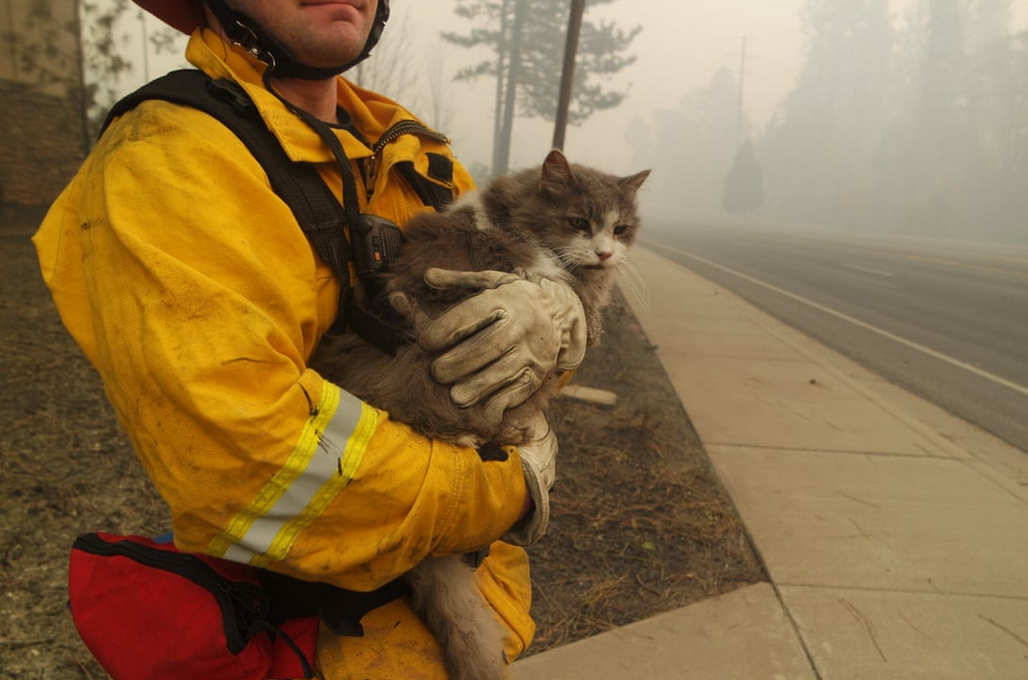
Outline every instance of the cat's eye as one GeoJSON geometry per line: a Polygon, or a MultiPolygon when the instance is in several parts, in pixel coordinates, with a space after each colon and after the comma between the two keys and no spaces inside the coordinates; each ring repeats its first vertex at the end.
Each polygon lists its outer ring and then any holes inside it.
{"type": "Polygon", "coordinates": [[[591,224],[587,219],[575,216],[569,216],[567,222],[574,230],[582,231],[587,233],[591,232],[591,224]]]}
{"type": "Polygon", "coordinates": [[[619,236],[625,233],[628,228],[628,225],[618,225],[613,230],[615,236],[619,236]]]}

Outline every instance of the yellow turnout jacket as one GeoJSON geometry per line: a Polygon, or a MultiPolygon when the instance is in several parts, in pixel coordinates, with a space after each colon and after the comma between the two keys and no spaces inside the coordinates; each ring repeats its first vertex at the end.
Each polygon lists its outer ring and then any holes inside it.
{"type": "MultiPolygon", "coordinates": [[[[50,211],[34,238],[44,276],[65,324],[104,379],[106,392],[146,471],[170,507],[176,544],[183,550],[202,552],[356,590],[371,590],[403,574],[429,555],[471,551],[490,544],[515,522],[526,490],[516,450],[507,461],[482,462],[475,451],[426,439],[328,381],[307,366],[308,359],[337,314],[340,285],[330,268],[315,254],[288,207],[271,189],[265,172],[232,132],[201,111],[157,100],[145,102],[115,121],[50,211]]],[[[361,208],[403,224],[415,211],[427,209],[394,167],[407,160],[427,175],[428,153],[452,157],[444,141],[407,133],[374,152],[370,146],[399,121],[414,117],[395,103],[338,78],[338,103],[351,116],[359,137],[339,127],[336,131],[358,179],[361,208]]],[[[339,638],[323,631],[317,661],[325,678],[443,678],[437,645],[401,599],[366,615],[364,638],[339,638]]],[[[334,158],[316,134],[262,86],[260,66],[239,49],[230,49],[214,34],[201,28],[191,37],[186,58],[213,77],[233,79],[246,90],[292,160],[314,162],[326,183],[340,196],[341,178],[334,158]]],[[[527,559],[523,550],[497,542],[476,575],[484,596],[508,628],[507,655],[512,660],[529,642],[535,629],[528,613],[530,594],[527,559]]],[[[458,193],[472,188],[467,172],[456,163],[451,189],[458,193]]]]}

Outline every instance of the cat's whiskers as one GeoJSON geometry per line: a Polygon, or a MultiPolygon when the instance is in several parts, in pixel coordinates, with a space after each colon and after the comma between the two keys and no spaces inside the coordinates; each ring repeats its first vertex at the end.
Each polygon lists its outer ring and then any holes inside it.
{"type": "Polygon", "coordinates": [[[552,251],[560,263],[561,267],[573,275],[577,275],[577,271],[581,268],[581,264],[578,258],[574,256],[574,247],[557,247],[552,251]]]}
{"type": "Polygon", "coordinates": [[[648,291],[643,278],[629,258],[623,258],[618,267],[620,276],[619,280],[623,288],[627,290],[639,303],[643,309],[649,310],[650,306],[648,291]]]}

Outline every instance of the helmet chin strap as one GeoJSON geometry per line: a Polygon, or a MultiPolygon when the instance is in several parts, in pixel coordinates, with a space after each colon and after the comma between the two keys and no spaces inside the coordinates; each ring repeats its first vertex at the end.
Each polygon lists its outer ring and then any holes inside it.
{"type": "Polygon", "coordinates": [[[335,67],[316,67],[300,63],[285,46],[281,44],[260,27],[258,23],[246,14],[231,8],[222,0],[203,0],[217,18],[228,38],[245,49],[262,62],[268,65],[269,70],[274,77],[310,80],[322,80],[334,77],[361,61],[369,55],[371,47],[376,43],[388,16],[388,0],[380,0],[371,35],[360,56],[351,62],[335,67]]]}

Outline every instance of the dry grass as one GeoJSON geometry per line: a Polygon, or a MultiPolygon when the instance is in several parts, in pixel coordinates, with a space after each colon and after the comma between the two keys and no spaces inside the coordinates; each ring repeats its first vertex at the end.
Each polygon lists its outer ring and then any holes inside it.
{"type": "MultiPolygon", "coordinates": [[[[535,604],[532,610],[540,626],[531,654],[764,579],[735,511],[713,475],[707,459],[657,359],[632,316],[619,301],[610,311],[603,347],[592,351],[575,382],[616,392],[620,400],[613,410],[565,399],[550,417],[561,439],[559,480],[553,495],[553,519],[548,537],[532,550],[535,604]]],[[[76,680],[106,677],[77,637],[66,608],[67,555],[72,541],[81,532],[99,530],[154,534],[166,530],[166,508],[149,484],[106,404],[98,377],[63,330],[40,278],[26,227],[14,230],[0,226],[0,260],[4,274],[4,295],[0,297],[0,339],[5,353],[0,378],[0,602],[0,679],[76,680]]]]}

